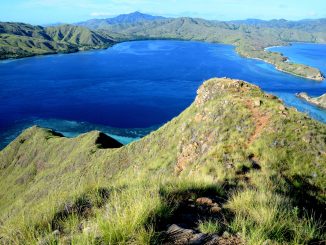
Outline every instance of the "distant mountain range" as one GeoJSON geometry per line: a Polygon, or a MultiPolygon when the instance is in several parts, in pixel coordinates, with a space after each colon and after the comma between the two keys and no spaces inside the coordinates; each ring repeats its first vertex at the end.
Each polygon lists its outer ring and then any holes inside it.
{"type": "Polygon", "coordinates": [[[132,12],[134,13],[126,14],[122,14],[112,18],[100,19],[94,19],[83,22],[76,23],[76,25],[87,27],[91,29],[99,29],[103,28],[108,25],[125,24],[130,24],[145,21],[150,21],[166,19],[165,17],[159,16],[153,16],[148,14],[144,14],[139,12],[132,12]]]}
{"type": "MultiPolygon", "coordinates": [[[[235,20],[229,21],[224,21],[214,20],[210,22],[221,23],[247,25],[259,27],[282,28],[288,28],[301,29],[306,30],[308,26],[311,30],[316,31],[326,31],[326,18],[321,19],[307,19],[296,21],[290,21],[283,19],[264,20],[258,19],[235,20]]],[[[165,20],[170,19],[181,19],[179,18],[168,18],[160,16],[155,16],[138,12],[134,12],[129,14],[122,14],[112,18],[100,19],[93,19],[82,22],[74,23],[79,26],[83,26],[92,29],[105,29],[109,25],[120,25],[133,24],[146,21],[165,20]]],[[[189,18],[192,19],[199,19],[197,18],[189,18]]]]}
{"type": "Polygon", "coordinates": [[[310,29],[310,31],[315,31],[326,32],[326,18],[322,18],[324,19],[308,19],[296,21],[290,21],[283,19],[276,19],[265,21],[267,20],[254,19],[238,20],[232,21],[228,21],[228,23],[239,24],[243,24],[250,25],[258,27],[280,28],[289,28],[305,30],[310,29]]]}

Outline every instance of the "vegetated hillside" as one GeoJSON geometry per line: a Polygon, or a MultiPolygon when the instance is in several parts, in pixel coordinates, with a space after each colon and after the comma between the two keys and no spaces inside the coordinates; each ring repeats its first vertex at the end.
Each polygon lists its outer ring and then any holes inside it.
{"type": "Polygon", "coordinates": [[[96,48],[103,48],[113,44],[113,40],[107,35],[105,37],[97,33],[86,28],[67,25],[45,28],[40,26],[36,26],[20,23],[16,23],[0,22],[0,59],[25,57],[30,56],[57,53],[64,53],[75,52],[81,50],[96,48]]]}
{"type": "Polygon", "coordinates": [[[100,19],[94,19],[83,22],[77,23],[77,25],[84,26],[91,29],[98,29],[105,28],[106,25],[121,24],[133,24],[138,22],[160,20],[165,19],[165,17],[159,16],[155,16],[141,13],[137,11],[129,14],[122,14],[112,18],[100,19]]]}
{"type": "Polygon", "coordinates": [[[73,44],[78,46],[91,47],[96,47],[101,48],[108,46],[108,43],[113,43],[112,39],[108,39],[105,37],[86,28],[78,26],[68,25],[62,25],[60,26],[50,27],[46,28],[46,32],[54,41],[61,42],[65,42],[73,44]]]}
{"type": "Polygon", "coordinates": [[[291,108],[287,108],[275,96],[263,93],[258,87],[242,81],[222,78],[208,80],[199,89],[195,102],[181,114],[156,131],[138,141],[122,147],[110,138],[96,131],[71,139],[66,138],[50,130],[34,127],[26,130],[0,153],[0,221],[0,242],[5,243],[19,243],[104,244],[210,244],[304,244],[326,240],[323,223],[325,219],[326,153],[326,126],[291,108]]]}
{"type": "Polygon", "coordinates": [[[323,74],[317,69],[301,64],[295,64],[288,61],[282,54],[265,50],[266,47],[277,45],[287,45],[291,42],[309,42],[326,43],[326,23],[323,19],[300,22],[276,21],[266,22],[269,24],[257,24],[255,25],[231,22],[210,21],[202,19],[188,18],[176,18],[174,19],[167,19],[152,21],[146,21],[129,24],[124,23],[116,24],[107,24],[99,26],[97,30],[103,33],[107,32],[118,40],[157,39],[171,39],[194,40],[231,44],[235,45],[238,53],[245,57],[261,59],[275,65],[277,69],[296,75],[316,80],[323,80],[323,74]]]}

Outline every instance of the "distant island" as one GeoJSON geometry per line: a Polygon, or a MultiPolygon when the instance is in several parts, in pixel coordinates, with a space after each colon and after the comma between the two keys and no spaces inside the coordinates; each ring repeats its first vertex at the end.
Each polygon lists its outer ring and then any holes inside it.
{"type": "Polygon", "coordinates": [[[297,96],[298,97],[310,103],[322,108],[326,109],[326,93],[318,97],[310,97],[307,93],[303,92],[296,94],[297,96]]]}
{"type": "Polygon", "coordinates": [[[268,51],[267,47],[279,45],[288,45],[292,42],[326,43],[326,19],[307,20],[297,21],[277,20],[265,21],[252,19],[240,21],[212,21],[203,19],[183,17],[179,18],[167,18],[160,16],[154,16],[136,12],[130,14],[120,15],[114,18],[102,19],[95,19],[70,25],[56,25],[48,27],[35,26],[19,23],[0,22],[0,59],[15,58],[46,54],[76,52],[82,50],[106,48],[115,43],[134,40],[161,39],[193,40],[234,45],[241,56],[249,58],[259,59],[274,65],[278,70],[317,81],[321,81],[325,78],[319,69],[305,65],[289,62],[288,58],[277,52],[268,51]]]}

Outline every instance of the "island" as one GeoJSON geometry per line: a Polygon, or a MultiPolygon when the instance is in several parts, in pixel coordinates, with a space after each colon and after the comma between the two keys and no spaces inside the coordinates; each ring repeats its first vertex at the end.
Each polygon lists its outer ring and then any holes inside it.
{"type": "Polygon", "coordinates": [[[303,92],[299,93],[297,93],[296,96],[310,103],[322,108],[326,109],[326,93],[321,95],[322,96],[316,97],[310,97],[307,93],[303,92]]]}

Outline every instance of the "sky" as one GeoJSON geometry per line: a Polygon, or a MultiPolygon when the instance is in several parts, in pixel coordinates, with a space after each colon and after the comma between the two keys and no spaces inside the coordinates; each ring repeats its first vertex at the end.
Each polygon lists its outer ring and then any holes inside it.
{"type": "Polygon", "coordinates": [[[274,19],[285,19],[292,20],[322,18],[326,18],[326,0],[226,0],[0,0],[0,21],[11,21],[35,24],[72,23],[95,18],[103,18],[112,17],[120,14],[138,11],[145,13],[170,17],[178,17],[182,16],[193,17],[197,17],[214,20],[237,20],[250,18],[254,18],[267,20],[274,19]]]}

